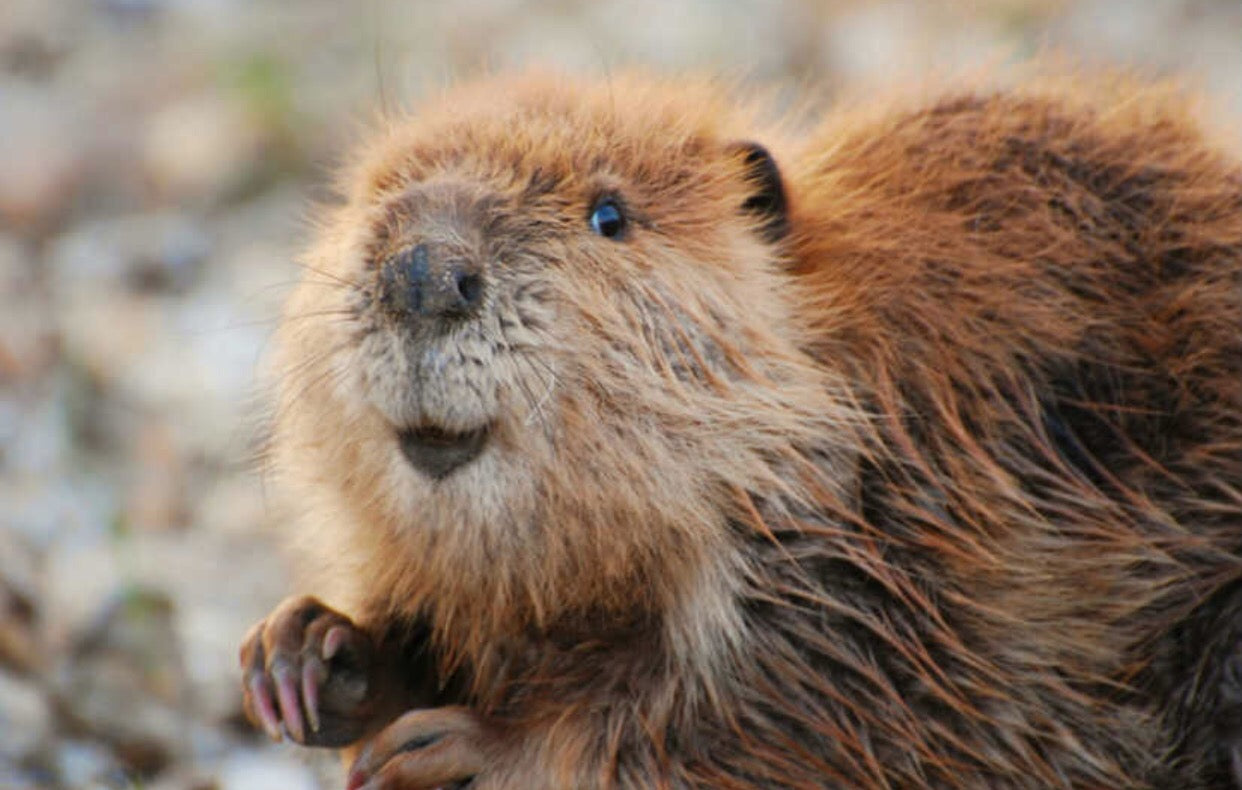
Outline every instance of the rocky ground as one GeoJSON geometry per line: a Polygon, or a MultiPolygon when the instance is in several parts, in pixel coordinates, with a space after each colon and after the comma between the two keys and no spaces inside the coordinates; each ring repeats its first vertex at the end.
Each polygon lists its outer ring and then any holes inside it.
{"type": "Polygon", "coordinates": [[[781,0],[458,2],[212,0],[0,0],[0,788],[326,789],[342,784],[334,763],[263,741],[241,721],[234,651],[244,630],[287,591],[288,576],[274,545],[280,515],[269,506],[255,452],[261,413],[260,363],[282,296],[293,279],[305,205],[320,198],[335,155],[381,107],[398,105],[457,74],[540,59],[595,73],[634,61],[666,69],[706,69],[838,90],[842,85],[1024,57],[1051,46],[1091,61],[1134,63],[1153,73],[1184,72],[1242,118],[1242,4],[1235,0],[1004,0],[948,3],[781,0]]]}

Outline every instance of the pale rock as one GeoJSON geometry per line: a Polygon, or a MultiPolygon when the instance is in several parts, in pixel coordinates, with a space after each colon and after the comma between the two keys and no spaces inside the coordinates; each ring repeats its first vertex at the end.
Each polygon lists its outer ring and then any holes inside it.
{"type": "Polygon", "coordinates": [[[312,770],[304,763],[280,750],[268,749],[240,751],[233,754],[221,765],[218,776],[218,790],[272,790],[277,787],[283,790],[316,790],[319,786],[312,770]]]}
{"type": "Polygon", "coordinates": [[[66,656],[77,635],[87,629],[99,612],[100,602],[113,599],[124,583],[124,574],[117,546],[104,534],[93,534],[94,529],[66,530],[55,543],[46,560],[45,575],[45,593],[42,600],[46,637],[53,655],[66,656]]]}
{"type": "Polygon", "coordinates": [[[218,201],[245,184],[259,165],[263,146],[263,131],[238,104],[212,92],[176,102],[153,114],[145,131],[142,156],[148,175],[160,194],[174,200],[193,200],[218,201]]]}
{"type": "Polygon", "coordinates": [[[85,175],[84,124],[62,101],[51,101],[33,86],[13,81],[0,81],[0,127],[3,131],[4,144],[0,146],[0,226],[6,225],[25,235],[38,235],[53,225],[70,207],[75,189],[85,175]]]}
{"type": "Polygon", "coordinates": [[[0,385],[11,383],[29,386],[46,374],[57,358],[54,326],[51,320],[45,291],[41,288],[29,253],[24,244],[16,235],[0,230],[0,385]]]}
{"type": "Polygon", "coordinates": [[[64,740],[55,751],[55,767],[62,785],[83,790],[107,790],[114,787],[131,785],[122,769],[109,751],[96,743],[79,740],[64,740]]]}
{"type": "Polygon", "coordinates": [[[922,60],[922,54],[927,44],[923,26],[919,24],[919,11],[907,3],[890,1],[858,4],[840,15],[825,27],[822,51],[830,72],[843,83],[853,85],[915,73],[922,60]]]}
{"type": "Polygon", "coordinates": [[[127,526],[140,531],[163,530],[185,527],[187,518],[187,474],[185,454],[176,441],[168,420],[150,419],[140,425],[132,445],[131,473],[125,498],[124,517],[127,526]]]}
{"type": "Polygon", "coordinates": [[[32,681],[0,670],[0,733],[5,733],[0,739],[0,766],[7,762],[21,762],[39,753],[51,737],[53,724],[52,712],[47,699],[41,688],[32,681]]]}

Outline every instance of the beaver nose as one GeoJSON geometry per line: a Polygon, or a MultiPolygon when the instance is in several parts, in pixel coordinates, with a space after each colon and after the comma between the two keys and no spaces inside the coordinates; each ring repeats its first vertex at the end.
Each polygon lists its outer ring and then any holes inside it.
{"type": "Polygon", "coordinates": [[[465,258],[421,242],[389,258],[380,268],[381,302],[387,310],[401,317],[459,319],[468,317],[477,311],[483,299],[483,278],[479,266],[465,258]]]}

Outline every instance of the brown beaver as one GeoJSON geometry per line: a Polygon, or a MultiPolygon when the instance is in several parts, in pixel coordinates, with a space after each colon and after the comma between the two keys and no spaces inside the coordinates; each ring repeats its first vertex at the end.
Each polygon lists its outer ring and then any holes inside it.
{"type": "Polygon", "coordinates": [[[1014,91],[975,90],[878,113],[837,112],[804,137],[763,126],[730,89],[623,76],[599,83],[530,73],[461,89],[380,133],[347,172],[342,204],[328,209],[278,337],[283,371],[271,459],[303,511],[298,534],[314,556],[307,589],[253,629],[242,650],[247,707],[256,723],[307,745],[352,747],[351,787],[583,788],[587,787],[1228,788],[1242,775],[1242,167],[1207,143],[1173,93],[1117,81],[1086,88],[1049,80],[1014,91]]]}

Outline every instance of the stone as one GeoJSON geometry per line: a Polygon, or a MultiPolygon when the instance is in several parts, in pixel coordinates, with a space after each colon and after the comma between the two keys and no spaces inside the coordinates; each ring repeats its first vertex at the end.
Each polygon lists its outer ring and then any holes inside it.
{"type": "Polygon", "coordinates": [[[263,144],[262,129],[238,105],[217,94],[209,93],[179,101],[161,109],[150,118],[145,132],[142,159],[151,181],[162,196],[173,201],[219,202],[242,188],[259,167],[263,144]]]}
{"type": "Polygon", "coordinates": [[[218,775],[218,790],[271,790],[276,787],[285,790],[316,790],[319,786],[311,769],[304,763],[279,749],[270,749],[239,751],[227,758],[221,766],[218,775]]]}
{"type": "Polygon", "coordinates": [[[0,787],[8,787],[3,781],[3,766],[6,762],[14,764],[30,760],[39,754],[51,737],[54,722],[48,699],[41,688],[32,680],[0,670],[0,732],[5,733],[0,739],[0,787]]]}
{"type": "Polygon", "coordinates": [[[61,784],[66,787],[81,788],[85,790],[105,790],[116,787],[128,787],[134,784],[109,751],[96,743],[80,740],[64,740],[55,751],[54,766],[61,784]]]}
{"type": "Polygon", "coordinates": [[[80,119],[61,102],[51,102],[34,86],[12,81],[0,82],[0,129],[4,129],[4,143],[0,148],[0,223],[32,236],[38,236],[54,226],[69,210],[77,187],[85,176],[86,157],[80,119]]]}

